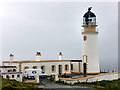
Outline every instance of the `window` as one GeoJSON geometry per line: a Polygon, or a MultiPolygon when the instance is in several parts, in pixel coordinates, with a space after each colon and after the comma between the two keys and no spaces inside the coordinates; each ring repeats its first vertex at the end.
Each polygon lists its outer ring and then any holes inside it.
{"type": "Polygon", "coordinates": [[[42,71],[43,74],[46,72],[42,71]]]}
{"type": "Polygon", "coordinates": [[[93,19],[89,19],[90,23],[92,20],[93,19]]]}
{"type": "Polygon", "coordinates": [[[69,69],[68,65],[65,65],[65,71],[68,71],[69,69]]]}
{"type": "Polygon", "coordinates": [[[55,65],[52,65],[52,72],[55,72],[55,65]]]}
{"type": "Polygon", "coordinates": [[[83,62],[86,63],[87,61],[87,56],[85,55],[83,55],[83,62]]]}
{"type": "Polygon", "coordinates": [[[17,76],[18,77],[20,77],[19,73],[17,76]]]}
{"type": "Polygon", "coordinates": [[[37,69],[37,66],[33,66],[33,69],[37,69]]]}
{"type": "Polygon", "coordinates": [[[14,78],[14,75],[12,75],[12,78],[14,78]]]}
{"type": "Polygon", "coordinates": [[[45,66],[41,66],[42,71],[45,72],[45,66]]]}
{"type": "Polygon", "coordinates": [[[9,77],[9,75],[6,75],[7,80],[9,77]]]}
{"type": "Polygon", "coordinates": [[[84,36],[83,40],[84,39],[85,42],[87,40],[87,36],[84,36]]]}
{"type": "Polygon", "coordinates": [[[13,72],[16,72],[16,69],[13,69],[13,72]]]}
{"type": "Polygon", "coordinates": [[[33,74],[38,73],[36,71],[32,71],[33,74]]]}
{"type": "Polygon", "coordinates": [[[12,70],[8,70],[8,72],[12,72],[12,70]]]}
{"type": "Polygon", "coordinates": [[[71,70],[73,70],[73,64],[71,64],[71,70]]]}
{"type": "Polygon", "coordinates": [[[27,66],[25,66],[24,69],[29,69],[29,67],[27,66]]]}

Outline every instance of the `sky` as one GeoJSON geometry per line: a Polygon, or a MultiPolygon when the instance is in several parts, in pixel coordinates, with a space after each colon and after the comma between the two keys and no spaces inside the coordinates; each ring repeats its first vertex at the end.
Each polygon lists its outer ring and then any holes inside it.
{"type": "Polygon", "coordinates": [[[2,15],[3,13],[2,20],[2,60],[9,60],[9,54],[12,54],[11,53],[15,55],[15,60],[34,60],[36,59],[35,55],[37,51],[41,51],[42,57],[41,55],[42,60],[49,60],[58,59],[58,55],[60,51],[63,53],[63,59],[67,60],[76,59],[82,59],[82,36],[81,31],[83,30],[82,25],[83,16],[87,11],[88,7],[92,6],[92,10],[90,11],[94,12],[97,18],[97,22],[98,26],[97,28],[99,33],[98,36],[99,55],[100,61],[100,68],[103,70],[110,70],[117,69],[118,61],[118,9],[117,2],[17,2],[15,3],[11,2],[9,3],[5,3],[2,7],[2,15]]]}

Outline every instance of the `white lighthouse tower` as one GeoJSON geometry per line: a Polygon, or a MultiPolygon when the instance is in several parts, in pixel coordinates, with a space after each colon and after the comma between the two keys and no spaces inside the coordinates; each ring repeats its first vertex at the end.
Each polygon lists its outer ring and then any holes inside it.
{"type": "Polygon", "coordinates": [[[98,31],[96,29],[97,26],[96,21],[96,16],[95,14],[91,12],[91,8],[93,7],[88,8],[88,11],[84,14],[83,19],[83,23],[82,28],[83,26],[84,30],[82,33],[82,38],[83,36],[82,43],[82,52],[83,68],[83,73],[88,74],[93,74],[100,73],[99,62],[98,46],[98,31]]]}

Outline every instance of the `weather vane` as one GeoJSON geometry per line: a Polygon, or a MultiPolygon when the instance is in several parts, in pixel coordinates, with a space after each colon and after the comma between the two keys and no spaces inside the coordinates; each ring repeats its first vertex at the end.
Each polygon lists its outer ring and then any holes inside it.
{"type": "Polygon", "coordinates": [[[88,10],[89,11],[93,8],[91,7],[89,7],[88,10]]]}

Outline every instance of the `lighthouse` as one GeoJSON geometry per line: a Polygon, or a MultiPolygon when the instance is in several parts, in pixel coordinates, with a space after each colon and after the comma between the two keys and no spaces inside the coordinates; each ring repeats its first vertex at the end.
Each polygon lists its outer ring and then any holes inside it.
{"type": "Polygon", "coordinates": [[[95,74],[100,73],[99,62],[98,46],[98,32],[96,28],[98,25],[96,23],[96,15],[92,12],[91,11],[92,7],[89,7],[87,12],[84,14],[83,19],[83,23],[82,28],[83,26],[82,37],[82,57],[83,63],[82,61],[83,65],[83,73],[86,74],[95,74]]]}

